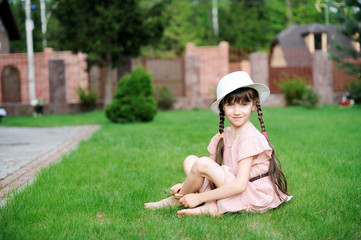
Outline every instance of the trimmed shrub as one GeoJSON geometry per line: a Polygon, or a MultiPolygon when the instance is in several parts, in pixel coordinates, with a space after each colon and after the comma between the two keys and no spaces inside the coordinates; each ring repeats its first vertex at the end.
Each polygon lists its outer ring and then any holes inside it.
{"type": "Polygon", "coordinates": [[[172,92],[167,87],[163,87],[161,88],[156,88],[155,91],[155,98],[157,102],[157,105],[158,109],[167,110],[171,109],[175,100],[175,98],[172,92]]]}
{"type": "Polygon", "coordinates": [[[282,89],[285,96],[287,106],[288,105],[300,105],[306,107],[313,108],[311,107],[316,107],[320,99],[320,98],[319,94],[313,91],[312,86],[308,85],[307,82],[300,77],[296,77],[292,79],[287,79],[287,78],[279,83],[278,86],[281,90],[282,89]]]}
{"type": "Polygon", "coordinates": [[[295,100],[295,104],[297,104],[305,107],[312,108],[316,107],[320,99],[320,95],[317,93],[313,91],[312,87],[308,85],[305,90],[302,96],[301,100],[295,100]]]}
{"type": "Polygon", "coordinates": [[[152,79],[151,75],[141,68],[136,68],[130,75],[126,75],[120,79],[116,92],[114,96],[114,101],[106,107],[106,116],[113,122],[117,123],[121,123],[139,121],[152,121],[156,113],[156,102],[153,95],[153,90],[152,79]]]}
{"type": "Polygon", "coordinates": [[[306,90],[307,82],[300,77],[296,77],[292,79],[287,79],[287,78],[283,80],[278,83],[278,87],[282,90],[285,96],[287,106],[288,105],[298,105],[297,101],[302,99],[303,94],[306,90]]]}
{"type": "Polygon", "coordinates": [[[89,89],[84,89],[80,87],[77,88],[77,93],[80,99],[80,104],[82,108],[86,110],[90,110],[94,109],[96,105],[97,95],[95,92],[89,89]]]}

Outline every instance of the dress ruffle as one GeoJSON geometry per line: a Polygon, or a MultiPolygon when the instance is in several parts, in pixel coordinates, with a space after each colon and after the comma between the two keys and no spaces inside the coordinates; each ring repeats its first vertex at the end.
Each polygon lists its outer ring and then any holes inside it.
{"type": "Polygon", "coordinates": [[[254,164],[262,163],[263,162],[267,161],[271,158],[272,150],[264,136],[260,134],[261,135],[256,135],[250,136],[246,138],[238,138],[237,146],[238,152],[237,157],[238,161],[250,157],[255,156],[253,163],[254,164]]]}

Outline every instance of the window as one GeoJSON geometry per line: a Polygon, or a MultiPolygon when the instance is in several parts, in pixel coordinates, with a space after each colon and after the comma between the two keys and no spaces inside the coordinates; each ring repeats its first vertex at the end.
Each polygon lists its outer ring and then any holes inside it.
{"type": "Polygon", "coordinates": [[[322,50],[322,33],[315,33],[314,36],[314,49],[317,50],[322,50]]]}

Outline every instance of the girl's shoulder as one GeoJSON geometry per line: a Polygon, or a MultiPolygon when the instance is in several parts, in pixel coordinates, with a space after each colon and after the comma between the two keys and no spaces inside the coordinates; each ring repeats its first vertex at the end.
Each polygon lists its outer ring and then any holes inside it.
{"type": "Polygon", "coordinates": [[[253,127],[242,133],[238,137],[233,146],[237,153],[237,159],[244,159],[251,156],[258,156],[254,159],[253,164],[265,162],[271,158],[272,150],[267,140],[263,134],[255,127],[253,127]]]}

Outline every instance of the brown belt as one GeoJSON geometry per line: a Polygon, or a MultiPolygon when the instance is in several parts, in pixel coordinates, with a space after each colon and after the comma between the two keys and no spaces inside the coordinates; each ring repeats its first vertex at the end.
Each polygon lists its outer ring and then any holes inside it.
{"type": "Polygon", "coordinates": [[[251,182],[253,182],[262,178],[265,177],[269,176],[269,172],[266,173],[255,177],[254,177],[248,180],[251,182]]]}

